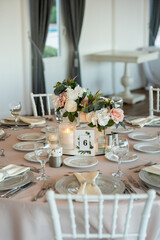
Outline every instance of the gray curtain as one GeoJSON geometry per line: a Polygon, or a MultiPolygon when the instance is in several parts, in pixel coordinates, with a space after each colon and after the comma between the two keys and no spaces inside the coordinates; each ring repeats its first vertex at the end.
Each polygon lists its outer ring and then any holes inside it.
{"type": "Polygon", "coordinates": [[[71,76],[72,78],[77,75],[77,81],[81,86],[81,80],[80,65],[79,52],[78,47],[81,33],[81,29],[82,27],[84,14],[85,6],[85,0],[62,0],[62,4],[64,17],[66,25],[66,26],[69,32],[69,36],[72,42],[73,46],[73,54],[72,65],[71,76]]]}
{"type": "MultiPolygon", "coordinates": [[[[32,89],[33,93],[45,93],[46,91],[44,75],[44,70],[43,61],[42,57],[45,45],[46,37],[47,37],[49,21],[50,17],[51,9],[53,4],[53,0],[30,0],[30,15],[31,33],[32,53],[32,89]]],[[[41,115],[41,111],[39,106],[38,108],[38,114],[41,115]]],[[[39,105],[38,102],[36,103],[39,105]]]]}
{"type": "Polygon", "coordinates": [[[155,41],[158,31],[160,24],[160,0],[150,0],[150,22],[149,29],[150,27],[149,31],[150,29],[149,33],[150,31],[149,38],[149,44],[150,46],[154,46],[155,41]]]}

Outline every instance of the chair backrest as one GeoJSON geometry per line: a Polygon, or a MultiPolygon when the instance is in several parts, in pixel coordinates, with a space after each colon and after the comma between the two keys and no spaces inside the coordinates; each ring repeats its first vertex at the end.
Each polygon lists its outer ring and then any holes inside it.
{"type": "Polygon", "coordinates": [[[147,226],[151,211],[153,201],[155,197],[155,191],[151,190],[145,194],[126,194],[104,195],[94,196],[96,195],[73,195],[69,194],[67,195],[55,194],[51,189],[47,193],[47,199],[49,204],[53,226],[54,235],[54,239],[58,240],[62,240],[63,238],[76,239],[74,238],[83,239],[87,239],[91,238],[100,239],[118,239],[127,237],[127,240],[130,236],[132,239],[145,240],[146,234],[147,226]],[[67,233],[63,233],[62,230],[65,227],[60,223],[65,222],[67,226],[71,226],[70,233],[67,227],[67,233]],[[58,202],[60,199],[65,201],[66,207],[65,209],[60,200],[59,202],[58,202]],[[60,216],[65,213],[65,219],[64,221],[64,216],[60,216]],[[67,217],[66,210],[69,212],[67,217]],[[94,203],[89,201],[93,201],[94,199],[94,203]],[[78,211],[79,207],[81,209],[78,211]],[[76,202],[78,201],[82,203],[76,202]]]}
{"type": "Polygon", "coordinates": [[[159,113],[160,113],[160,88],[153,88],[153,86],[150,86],[149,89],[149,115],[152,116],[154,115],[154,112],[159,113]]]}
{"type": "Polygon", "coordinates": [[[31,92],[30,94],[32,106],[34,116],[38,116],[37,106],[36,101],[36,99],[39,99],[40,106],[42,114],[42,116],[49,115],[51,115],[51,107],[50,100],[52,96],[52,94],[34,94],[31,92]],[[45,112],[44,103],[44,101],[42,100],[46,99],[46,104],[47,112],[45,112]]]}

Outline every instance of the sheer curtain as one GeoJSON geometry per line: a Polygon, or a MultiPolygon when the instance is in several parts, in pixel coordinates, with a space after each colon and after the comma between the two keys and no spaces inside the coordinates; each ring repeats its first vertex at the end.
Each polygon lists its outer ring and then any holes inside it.
{"type": "Polygon", "coordinates": [[[69,32],[69,36],[72,42],[73,48],[73,57],[72,62],[71,77],[78,76],[77,78],[77,82],[81,85],[81,79],[80,66],[79,51],[78,47],[80,38],[83,21],[85,6],[85,0],[62,0],[62,4],[61,4],[63,8],[64,18],[67,26],[66,26],[69,32]]]}
{"type": "MultiPolygon", "coordinates": [[[[53,0],[30,0],[30,15],[31,33],[32,53],[32,89],[33,93],[45,93],[46,91],[44,75],[44,69],[42,56],[45,45],[45,43],[47,35],[50,16],[51,10],[53,4],[53,0]]],[[[38,112],[39,116],[41,114],[40,107],[38,107],[38,112]]],[[[38,102],[37,103],[39,106],[38,102]]]]}

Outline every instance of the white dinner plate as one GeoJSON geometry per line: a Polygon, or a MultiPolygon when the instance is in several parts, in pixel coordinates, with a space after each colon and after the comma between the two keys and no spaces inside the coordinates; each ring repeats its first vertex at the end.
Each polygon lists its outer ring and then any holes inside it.
{"type": "MultiPolygon", "coordinates": [[[[36,159],[35,154],[34,152],[30,152],[24,155],[25,160],[32,162],[39,163],[36,159]]],[[[47,163],[49,161],[48,159],[47,163]]]]}
{"type": "Polygon", "coordinates": [[[22,186],[34,180],[34,176],[32,172],[30,171],[28,171],[26,172],[13,177],[9,177],[4,180],[5,181],[0,182],[0,191],[8,190],[13,188],[16,187],[22,186]]]}
{"type": "Polygon", "coordinates": [[[128,137],[134,140],[145,141],[151,141],[157,139],[157,135],[153,134],[146,133],[142,132],[136,132],[128,134],[128,137]]]}
{"type": "Polygon", "coordinates": [[[36,143],[36,147],[42,147],[43,145],[43,143],[32,142],[19,142],[21,143],[17,143],[13,145],[13,147],[15,150],[22,151],[26,151],[24,152],[29,151],[34,151],[35,149],[35,143],[36,143]]]}
{"type": "Polygon", "coordinates": [[[92,157],[80,156],[72,156],[74,157],[69,157],[64,159],[64,161],[63,161],[65,165],[70,167],[77,168],[86,168],[94,166],[98,163],[98,161],[96,157],[92,157]]]}
{"type": "Polygon", "coordinates": [[[142,170],[139,172],[139,176],[142,181],[150,185],[155,187],[160,188],[160,176],[152,173],[147,172],[147,171],[142,170]]]}
{"type": "Polygon", "coordinates": [[[160,153],[160,145],[156,144],[146,143],[139,143],[134,145],[133,144],[133,148],[138,151],[146,153],[160,153]]]}
{"type": "Polygon", "coordinates": [[[116,127],[112,128],[111,129],[112,134],[113,133],[126,134],[134,131],[134,129],[130,127],[125,126],[127,127],[123,128],[123,127],[114,128],[116,127]]]}
{"type": "MultiPolygon", "coordinates": [[[[96,183],[100,189],[103,195],[104,194],[113,194],[117,193],[121,194],[124,192],[125,188],[125,186],[123,182],[118,179],[115,179],[115,177],[104,175],[99,175],[96,179],[96,183]],[[114,187],[115,185],[115,180],[116,182],[116,188],[114,187]]],[[[56,181],[55,187],[56,191],[61,194],[69,194],[67,193],[75,194],[77,193],[80,186],[80,184],[77,179],[73,174],[72,176],[68,176],[61,179],[57,182],[56,181]]]]}
{"type": "Polygon", "coordinates": [[[41,133],[24,133],[26,134],[22,134],[17,137],[19,140],[24,141],[36,141],[45,139],[45,135],[41,133]]]}
{"type": "MultiPolygon", "coordinates": [[[[138,158],[137,154],[130,152],[125,156],[124,156],[121,162],[123,163],[127,163],[132,162],[137,160],[138,158]]],[[[118,162],[118,157],[114,154],[112,152],[108,152],[110,153],[105,154],[105,156],[108,160],[116,162],[118,162]]]]}

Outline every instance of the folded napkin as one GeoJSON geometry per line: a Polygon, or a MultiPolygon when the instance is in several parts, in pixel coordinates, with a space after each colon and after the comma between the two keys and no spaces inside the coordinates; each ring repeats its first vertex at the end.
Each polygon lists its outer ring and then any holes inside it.
{"type": "Polygon", "coordinates": [[[5,133],[4,130],[0,129],[0,136],[4,134],[5,133]]]}
{"type": "Polygon", "coordinates": [[[150,124],[151,122],[160,120],[160,117],[154,116],[147,116],[149,117],[145,117],[139,118],[129,121],[129,123],[136,126],[143,127],[146,125],[150,124]]]}
{"type": "Polygon", "coordinates": [[[30,124],[32,126],[41,125],[46,123],[46,120],[44,119],[40,119],[36,118],[32,117],[34,118],[26,117],[19,116],[19,120],[20,120],[25,123],[30,124]]]}
{"type": "Polygon", "coordinates": [[[154,165],[152,166],[146,167],[142,169],[142,170],[158,175],[160,175],[160,165],[154,165]]]}
{"type": "MultiPolygon", "coordinates": [[[[32,117],[28,117],[18,116],[18,121],[19,121],[23,122],[32,126],[41,125],[45,124],[46,122],[46,120],[45,119],[41,119],[32,117]]],[[[5,120],[10,121],[14,121],[14,117],[7,117],[9,118],[5,118],[5,120]]]]}
{"type": "Polygon", "coordinates": [[[15,176],[30,170],[30,168],[29,167],[25,167],[12,164],[8,165],[4,167],[0,170],[0,182],[2,182],[6,177],[10,177],[15,176]]]}
{"type": "Polygon", "coordinates": [[[74,174],[79,182],[80,184],[80,188],[77,194],[82,194],[95,195],[99,195],[101,194],[101,190],[99,188],[96,184],[95,182],[96,178],[99,174],[99,172],[95,171],[97,172],[90,172],[78,173],[74,173],[74,174]]]}

